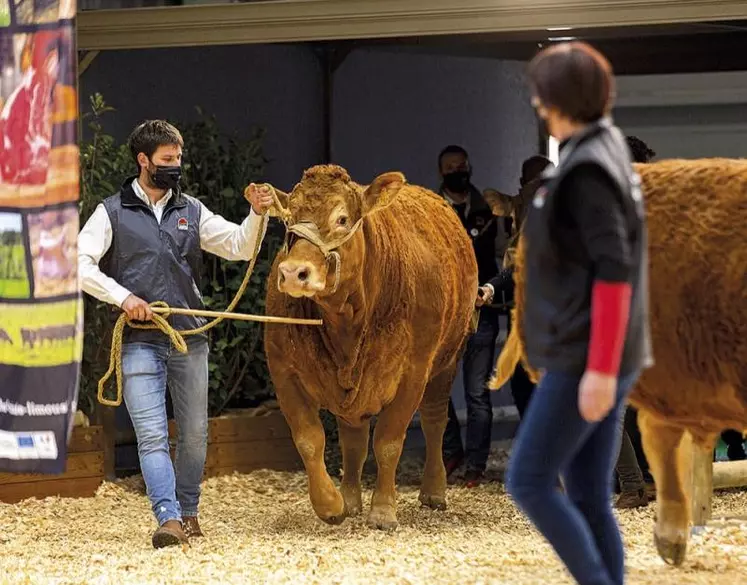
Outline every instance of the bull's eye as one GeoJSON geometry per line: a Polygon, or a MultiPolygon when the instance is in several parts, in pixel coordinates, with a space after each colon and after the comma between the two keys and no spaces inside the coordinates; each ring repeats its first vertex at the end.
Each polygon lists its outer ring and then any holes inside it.
{"type": "Polygon", "coordinates": [[[341,216],[337,219],[336,223],[338,227],[346,227],[348,223],[348,218],[345,216],[341,216]]]}

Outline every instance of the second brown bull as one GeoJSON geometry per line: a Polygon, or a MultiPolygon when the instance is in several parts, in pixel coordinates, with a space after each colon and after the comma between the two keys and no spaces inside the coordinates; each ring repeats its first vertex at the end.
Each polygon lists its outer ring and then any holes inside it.
{"type": "MultiPolygon", "coordinates": [[[[678,565],[685,559],[691,516],[689,495],[683,480],[682,465],[685,430],[701,445],[711,448],[724,428],[747,430],[747,160],[705,159],[692,161],[672,160],[635,166],[642,179],[648,221],[651,328],[655,365],[644,372],[629,401],[638,409],[644,447],[657,487],[657,518],[654,535],[659,554],[667,561],[678,565]]],[[[502,388],[520,359],[536,381],[537,374],[526,361],[523,345],[522,320],[524,298],[523,283],[523,243],[520,239],[515,259],[515,292],[514,327],[502,352],[490,388],[502,388]]],[[[514,213],[508,199],[497,207],[503,213],[514,213]]]]}

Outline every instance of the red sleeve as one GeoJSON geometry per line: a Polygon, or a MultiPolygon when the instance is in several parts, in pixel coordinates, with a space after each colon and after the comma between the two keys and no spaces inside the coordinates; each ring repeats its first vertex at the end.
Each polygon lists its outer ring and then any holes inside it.
{"type": "Polygon", "coordinates": [[[632,291],[631,285],[626,282],[614,282],[595,280],[592,289],[591,318],[591,331],[587,369],[609,375],[618,375],[627,329],[632,291]]]}

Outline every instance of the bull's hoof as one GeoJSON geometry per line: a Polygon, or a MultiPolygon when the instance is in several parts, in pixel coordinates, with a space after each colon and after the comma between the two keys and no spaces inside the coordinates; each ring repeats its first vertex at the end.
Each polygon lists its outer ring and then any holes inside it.
{"type": "Polygon", "coordinates": [[[392,508],[386,507],[379,508],[372,508],[367,519],[367,525],[372,528],[387,531],[392,531],[396,529],[398,525],[395,512],[392,508]]]}
{"type": "Polygon", "coordinates": [[[654,534],[654,540],[658,553],[664,562],[673,566],[680,566],[685,561],[687,546],[687,542],[672,542],[659,537],[655,532],[654,534]]]}
{"type": "Polygon", "coordinates": [[[346,502],[345,507],[345,515],[348,517],[357,517],[362,511],[362,501],[358,500],[351,503],[346,502]]]}
{"type": "Polygon", "coordinates": [[[312,506],[317,516],[324,522],[331,525],[338,525],[342,523],[347,516],[346,505],[343,497],[330,481],[330,489],[326,490],[315,490],[310,492],[312,506]]]}
{"type": "Polygon", "coordinates": [[[434,510],[446,510],[447,506],[445,496],[437,495],[433,494],[429,494],[421,492],[419,496],[419,500],[423,507],[427,507],[434,510]]]}
{"type": "Polygon", "coordinates": [[[345,511],[346,516],[353,517],[357,516],[361,513],[363,508],[361,492],[359,488],[350,487],[343,485],[340,490],[344,499],[345,511]]]}
{"type": "Polygon", "coordinates": [[[344,514],[330,516],[326,517],[320,517],[321,520],[330,525],[339,525],[343,523],[347,516],[343,513],[344,514]]]}

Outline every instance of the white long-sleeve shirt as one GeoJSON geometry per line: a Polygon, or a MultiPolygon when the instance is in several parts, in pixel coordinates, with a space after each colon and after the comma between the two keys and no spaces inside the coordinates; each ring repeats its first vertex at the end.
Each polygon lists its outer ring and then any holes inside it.
{"type": "MultiPolygon", "coordinates": [[[[131,292],[100,270],[99,263],[112,244],[112,226],[103,204],[99,204],[79,234],[78,243],[78,261],[79,275],[83,291],[104,302],[120,307],[131,292]]],[[[250,260],[258,238],[264,239],[266,229],[259,232],[262,225],[261,216],[251,210],[249,215],[239,226],[212,212],[200,202],[201,210],[199,232],[201,249],[229,260],[250,260]]],[[[166,206],[172,195],[171,190],[160,200],[153,205],[136,178],[131,185],[135,193],[153,212],[159,224],[166,206]]]]}

